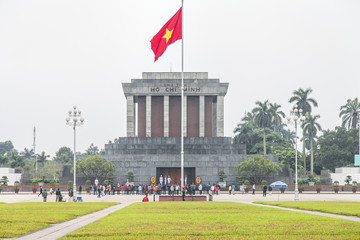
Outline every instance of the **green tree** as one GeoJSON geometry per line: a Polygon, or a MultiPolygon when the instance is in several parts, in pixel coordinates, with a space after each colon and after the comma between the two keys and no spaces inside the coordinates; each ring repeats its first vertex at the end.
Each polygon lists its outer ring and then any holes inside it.
{"type": "Polygon", "coordinates": [[[4,155],[4,154],[13,150],[14,148],[13,143],[10,141],[6,141],[4,142],[0,142],[0,155],[4,155]]]}
{"type": "MultiPolygon", "coordinates": [[[[307,113],[311,113],[312,109],[312,106],[317,107],[318,105],[317,101],[313,98],[309,98],[309,94],[313,93],[311,88],[306,88],[308,89],[304,90],[302,88],[298,88],[300,89],[293,91],[293,95],[289,100],[290,103],[295,103],[298,105],[298,109],[302,109],[304,115],[307,113]]],[[[303,144],[302,153],[304,168],[306,172],[306,164],[305,145],[305,137],[306,133],[303,127],[303,140],[302,138],[303,144]]]]}
{"type": "Polygon", "coordinates": [[[132,173],[131,171],[127,173],[126,177],[129,182],[133,182],[134,180],[134,176],[133,171],[132,173]]]}
{"type": "Polygon", "coordinates": [[[20,153],[21,155],[22,156],[26,159],[30,159],[34,157],[34,151],[33,149],[29,150],[28,148],[24,148],[24,151],[20,153]]]}
{"type": "Polygon", "coordinates": [[[347,175],[344,181],[346,182],[346,185],[350,185],[351,180],[352,182],[352,178],[349,174],[348,177],[347,175]]]}
{"type": "MultiPolygon", "coordinates": [[[[289,164],[293,172],[295,172],[295,149],[292,147],[276,147],[278,148],[274,149],[273,154],[277,155],[281,164],[289,164]]],[[[301,154],[302,153],[298,152],[298,159],[301,159],[301,154]]],[[[298,170],[301,166],[298,165],[298,170]]]]}
{"type": "Polygon", "coordinates": [[[72,151],[69,147],[63,146],[65,147],[61,147],[55,154],[54,160],[58,162],[60,162],[64,164],[71,164],[73,161],[74,155],[72,151]]]}
{"type": "Polygon", "coordinates": [[[85,177],[85,178],[90,180],[92,183],[97,177],[100,183],[101,182],[106,179],[112,179],[115,171],[115,168],[113,164],[102,157],[98,155],[94,155],[96,156],[91,156],[86,158],[80,159],[76,161],[76,166],[78,171],[82,173],[85,177]]]}
{"type": "Polygon", "coordinates": [[[61,173],[63,165],[61,162],[58,162],[50,160],[46,160],[40,169],[39,167],[38,170],[38,176],[42,176],[46,179],[48,180],[52,179],[55,180],[60,178],[61,173]]]}
{"type": "Polygon", "coordinates": [[[237,171],[239,173],[248,180],[252,183],[259,184],[266,178],[270,176],[269,175],[277,173],[281,171],[282,170],[279,164],[275,163],[268,159],[259,155],[256,155],[251,157],[247,160],[236,165],[235,168],[237,171]]]}
{"type": "Polygon", "coordinates": [[[267,154],[266,147],[266,134],[265,129],[271,127],[271,123],[272,117],[269,108],[269,103],[267,99],[266,101],[262,103],[263,102],[257,101],[256,104],[258,106],[253,109],[253,113],[255,114],[255,121],[259,127],[263,129],[263,154],[265,155],[267,154]]]}
{"type": "Polygon", "coordinates": [[[342,117],[342,127],[346,127],[347,129],[356,128],[357,128],[357,124],[359,120],[358,117],[359,117],[360,109],[360,104],[357,97],[354,100],[348,99],[346,104],[342,106],[341,105],[339,117],[342,117]]]}
{"type": "Polygon", "coordinates": [[[307,113],[306,116],[305,120],[302,125],[302,127],[308,135],[310,140],[311,159],[310,164],[310,174],[313,175],[314,169],[314,148],[313,143],[318,131],[321,131],[322,129],[320,125],[317,121],[318,117],[319,118],[321,117],[318,115],[313,116],[309,113],[307,113]]]}
{"type": "Polygon", "coordinates": [[[335,171],[335,168],[346,166],[353,166],[354,160],[354,155],[358,154],[359,138],[359,134],[357,129],[351,129],[347,131],[344,127],[336,127],[335,130],[327,130],[323,131],[323,135],[318,138],[317,142],[318,148],[316,152],[317,161],[320,166],[322,166],[322,169],[330,169],[331,171],[335,171]]]}
{"type": "MultiPolygon", "coordinates": [[[[279,133],[275,132],[269,128],[266,128],[265,130],[267,145],[267,153],[269,154],[273,153],[273,149],[275,149],[279,147],[289,147],[292,145],[282,137],[279,133]]],[[[258,128],[253,131],[253,135],[252,136],[254,144],[252,146],[249,153],[254,154],[261,154],[263,145],[262,143],[263,135],[263,130],[258,128]]]]}
{"type": "Polygon", "coordinates": [[[293,146],[295,145],[295,141],[296,137],[295,131],[292,131],[288,129],[282,129],[280,132],[283,138],[293,146]]]}
{"type": "Polygon", "coordinates": [[[218,171],[218,175],[220,183],[221,182],[223,182],[226,177],[227,179],[227,176],[223,170],[219,170],[221,171],[218,171]]]}
{"type": "Polygon", "coordinates": [[[92,143],[91,144],[87,150],[86,149],[86,154],[89,155],[99,155],[99,148],[92,143]]]}
{"type": "Polygon", "coordinates": [[[280,131],[282,127],[282,119],[285,118],[285,115],[282,110],[281,112],[279,109],[281,108],[281,105],[276,104],[278,103],[271,104],[273,103],[269,103],[269,110],[271,117],[271,123],[273,127],[274,132],[280,132],[280,131]]]}
{"type": "Polygon", "coordinates": [[[234,130],[235,135],[236,134],[233,140],[233,143],[238,144],[246,144],[247,153],[249,153],[253,145],[253,141],[254,129],[255,129],[253,121],[247,121],[249,122],[239,123],[237,126],[234,130]]]}
{"type": "Polygon", "coordinates": [[[25,165],[24,159],[22,155],[21,157],[18,152],[14,149],[13,150],[12,149],[8,155],[8,157],[11,168],[22,167],[26,166],[25,165]]]}
{"type": "Polygon", "coordinates": [[[49,160],[47,159],[51,156],[47,155],[46,154],[44,151],[40,154],[37,154],[37,160],[38,164],[42,164],[40,165],[44,166],[45,162],[49,160]]]}
{"type": "Polygon", "coordinates": [[[2,176],[2,178],[0,180],[0,184],[3,185],[8,185],[6,184],[10,181],[9,180],[7,176],[2,176]]]}

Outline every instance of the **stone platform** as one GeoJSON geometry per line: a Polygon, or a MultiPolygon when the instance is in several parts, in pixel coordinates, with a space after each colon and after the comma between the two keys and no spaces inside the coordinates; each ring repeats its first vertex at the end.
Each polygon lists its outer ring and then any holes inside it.
{"type": "MultiPolygon", "coordinates": [[[[159,196],[159,201],[182,201],[182,196],[159,196]]],[[[205,196],[185,196],[185,201],[207,201],[207,197],[205,196]]]]}

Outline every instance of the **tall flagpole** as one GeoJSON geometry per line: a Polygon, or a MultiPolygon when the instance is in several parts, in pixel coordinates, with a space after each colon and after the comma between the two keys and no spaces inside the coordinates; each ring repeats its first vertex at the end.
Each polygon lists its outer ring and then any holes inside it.
{"type": "Polygon", "coordinates": [[[184,10],[183,5],[184,0],[181,0],[182,4],[182,10],[181,12],[182,16],[182,21],[181,25],[182,29],[182,42],[181,49],[182,53],[181,72],[181,188],[183,191],[184,187],[184,71],[183,73],[184,67],[184,33],[183,29],[184,29],[183,19],[184,13],[183,15],[184,10]]]}

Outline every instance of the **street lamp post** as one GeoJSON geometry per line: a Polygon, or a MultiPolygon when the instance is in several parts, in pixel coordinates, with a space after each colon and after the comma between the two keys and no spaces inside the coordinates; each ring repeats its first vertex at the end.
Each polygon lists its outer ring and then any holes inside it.
{"type": "Polygon", "coordinates": [[[290,111],[290,115],[291,116],[287,117],[288,122],[291,123],[293,122],[295,126],[295,196],[294,200],[297,201],[299,200],[298,181],[298,176],[297,157],[297,128],[298,120],[302,121],[302,123],[305,119],[305,118],[302,114],[302,109],[298,109],[298,107],[296,104],[293,109],[290,111]]]}
{"type": "Polygon", "coordinates": [[[75,198],[76,196],[76,127],[79,126],[83,125],[84,120],[85,119],[81,117],[81,111],[76,109],[78,108],[75,106],[73,106],[73,110],[68,110],[69,116],[70,117],[66,118],[66,124],[73,127],[74,133],[74,156],[73,160],[74,166],[74,172],[73,191],[75,198]]]}

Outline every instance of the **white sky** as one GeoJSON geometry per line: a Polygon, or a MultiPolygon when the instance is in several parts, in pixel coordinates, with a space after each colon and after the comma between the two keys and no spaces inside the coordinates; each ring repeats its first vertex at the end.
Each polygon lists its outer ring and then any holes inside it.
{"type": "MultiPolygon", "coordinates": [[[[85,1],[65,0],[58,1],[44,0],[0,0],[0,141],[11,140],[17,149],[31,148],[33,143],[33,126],[37,127],[37,143],[36,152],[44,151],[52,156],[62,146],[73,147],[73,129],[64,123],[68,111],[75,105],[84,112],[85,124],[77,129],[77,151],[85,151],[92,142],[101,148],[110,140],[126,135],[126,106],[121,84],[135,78],[141,78],[141,72],[169,71],[171,65],[173,71],[181,71],[181,41],[172,44],[155,64],[149,41],[166,22],[181,6],[181,0],[85,1]]],[[[184,6],[185,72],[209,72],[209,77],[230,83],[229,90],[225,98],[225,136],[233,136],[232,131],[243,115],[254,107],[257,100],[275,102],[283,106],[282,110],[287,114],[291,106],[288,102],[293,90],[310,87],[314,90],[310,96],[318,101],[320,107],[313,112],[321,115],[320,123],[324,129],[332,129],[342,122],[338,116],[340,107],[349,98],[359,97],[360,83],[360,30],[360,1],[350,0],[198,0],[185,0],[184,6]]]]}

